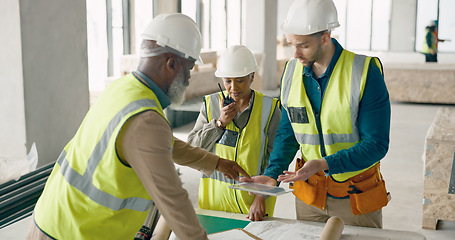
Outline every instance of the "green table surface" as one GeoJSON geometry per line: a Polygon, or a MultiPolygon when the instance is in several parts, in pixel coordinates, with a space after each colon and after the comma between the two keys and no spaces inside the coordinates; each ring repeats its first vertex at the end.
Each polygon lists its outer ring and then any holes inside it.
{"type": "Polygon", "coordinates": [[[250,222],[251,221],[246,221],[234,219],[204,215],[198,214],[197,216],[201,224],[204,228],[208,234],[224,231],[236,228],[243,228],[247,226],[250,222]]]}

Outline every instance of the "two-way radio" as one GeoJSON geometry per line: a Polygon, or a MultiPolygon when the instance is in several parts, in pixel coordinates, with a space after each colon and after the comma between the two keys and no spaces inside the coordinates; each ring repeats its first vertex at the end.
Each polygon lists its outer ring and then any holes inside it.
{"type": "Polygon", "coordinates": [[[220,84],[218,82],[218,85],[220,89],[223,99],[223,105],[226,106],[236,101],[233,99],[228,95],[227,98],[225,96],[222,89],[220,84]]]}

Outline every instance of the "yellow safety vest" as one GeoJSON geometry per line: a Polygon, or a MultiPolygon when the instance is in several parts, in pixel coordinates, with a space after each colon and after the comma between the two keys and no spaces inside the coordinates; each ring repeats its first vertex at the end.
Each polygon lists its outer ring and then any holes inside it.
{"type": "Polygon", "coordinates": [[[89,111],[73,139],[67,144],[59,157],[47,182],[44,190],[35,207],[35,222],[40,229],[50,236],[57,239],[133,239],[145,220],[147,213],[153,202],[133,169],[125,165],[119,160],[116,149],[116,140],[122,127],[129,118],[144,111],[154,110],[165,118],[162,108],[156,96],[152,91],[130,74],[110,84],[94,105],[89,111]]]}
{"type": "MultiPolygon", "coordinates": [[[[357,126],[357,120],[360,100],[361,100],[366,80],[369,64],[372,58],[355,54],[346,50],[343,50],[336,65],[335,66],[326,89],[322,103],[320,117],[322,132],[319,134],[316,124],[314,113],[309,99],[306,93],[302,79],[304,66],[296,59],[289,62],[286,66],[282,83],[281,94],[282,103],[288,113],[294,132],[296,139],[299,143],[302,156],[305,161],[313,160],[322,158],[321,147],[324,147],[327,155],[331,155],[341,150],[349,148],[360,142],[359,132],[357,126]]],[[[331,175],[336,181],[344,181],[368,169],[369,167],[358,171],[331,175]]],[[[373,58],[375,59],[382,72],[382,68],[378,58],[373,58]]]]}
{"type": "MultiPolygon", "coordinates": [[[[382,72],[382,66],[379,59],[355,54],[346,50],[343,50],[333,70],[328,83],[321,106],[320,121],[322,132],[318,132],[315,116],[302,79],[304,66],[296,59],[289,62],[286,66],[282,83],[281,97],[283,105],[287,111],[297,140],[300,144],[302,157],[305,162],[322,158],[321,147],[325,148],[326,156],[331,155],[341,150],[350,148],[361,141],[357,125],[359,106],[363,93],[370,63],[373,59],[382,72]]],[[[332,196],[341,197],[349,196],[351,204],[351,210],[354,215],[364,214],[381,209],[388,201],[386,188],[377,162],[366,168],[358,171],[335,174],[327,176],[321,171],[313,175],[306,181],[296,181],[293,186],[295,195],[307,204],[325,210],[327,193],[331,193],[332,196]],[[361,191],[355,193],[356,188],[361,191]]],[[[296,164],[296,170],[303,166],[303,162],[296,164]]]]}
{"type": "Polygon", "coordinates": [[[432,30],[432,32],[427,28],[425,31],[425,35],[422,46],[421,51],[421,53],[430,54],[432,48],[436,53],[437,46],[437,42],[435,33],[432,30]],[[431,33],[429,34],[431,34],[431,49],[428,45],[426,39],[427,34],[431,33]]]}
{"type": "MultiPolygon", "coordinates": [[[[243,129],[239,129],[233,121],[228,124],[222,136],[216,143],[212,152],[219,156],[237,162],[249,175],[262,175],[265,168],[268,164],[266,157],[268,138],[267,132],[273,114],[278,104],[279,104],[277,99],[265,96],[261,93],[254,91],[254,95],[253,106],[247,124],[243,129]]],[[[203,175],[200,181],[199,194],[199,199],[198,203],[200,208],[205,209],[247,214],[254,199],[254,196],[250,196],[248,192],[231,189],[227,186],[234,184],[236,181],[226,178],[221,172],[215,171],[210,177],[203,175]]],[[[219,118],[222,99],[221,91],[204,97],[208,121],[219,118]]],[[[273,216],[276,197],[269,197],[266,201],[266,215],[273,216]]]]}

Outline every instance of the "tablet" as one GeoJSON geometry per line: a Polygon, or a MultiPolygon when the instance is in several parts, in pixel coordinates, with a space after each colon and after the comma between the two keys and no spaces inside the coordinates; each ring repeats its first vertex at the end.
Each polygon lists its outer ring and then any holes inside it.
{"type": "Polygon", "coordinates": [[[251,192],[254,193],[266,195],[277,196],[294,191],[293,189],[285,189],[281,187],[277,187],[263,184],[248,182],[243,182],[245,183],[241,183],[230,185],[229,188],[245,191],[251,192]]]}

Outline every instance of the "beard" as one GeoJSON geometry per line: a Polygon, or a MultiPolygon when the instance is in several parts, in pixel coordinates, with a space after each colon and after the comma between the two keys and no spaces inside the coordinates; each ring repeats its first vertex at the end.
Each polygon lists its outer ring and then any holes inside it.
{"type": "Polygon", "coordinates": [[[309,68],[313,67],[314,63],[321,59],[323,54],[322,48],[322,44],[320,43],[318,43],[318,46],[315,52],[311,57],[312,58],[307,60],[309,61],[305,64],[303,65],[308,68],[309,68]]]}
{"type": "Polygon", "coordinates": [[[182,68],[181,67],[177,75],[174,80],[171,84],[169,88],[168,93],[166,94],[169,99],[171,103],[171,104],[178,105],[182,104],[184,100],[184,95],[185,91],[189,84],[187,80],[186,79],[184,72],[182,68]]]}

